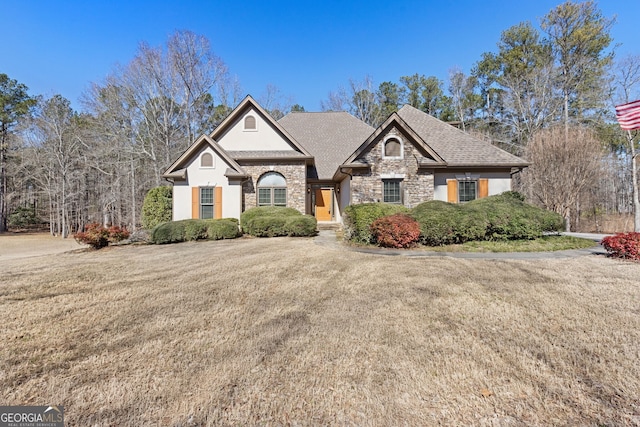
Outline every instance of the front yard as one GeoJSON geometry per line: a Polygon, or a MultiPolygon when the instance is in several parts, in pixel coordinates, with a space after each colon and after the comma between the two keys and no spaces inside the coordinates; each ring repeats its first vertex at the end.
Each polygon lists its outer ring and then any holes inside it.
{"type": "Polygon", "coordinates": [[[67,426],[336,425],[457,425],[515,426],[580,425],[640,425],[640,284],[640,264],[592,256],[553,260],[499,260],[395,257],[361,253],[320,246],[311,239],[273,238],[194,242],[162,246],[128,246],[34,258],[0,260],[0,402],[9,405],[64,405],[67,426]]]}

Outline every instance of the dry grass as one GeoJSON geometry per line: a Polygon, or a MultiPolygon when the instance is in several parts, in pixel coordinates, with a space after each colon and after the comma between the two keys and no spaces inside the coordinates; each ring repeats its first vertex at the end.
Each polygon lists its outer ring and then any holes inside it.
{"type": "Polygon", "coordinates": [[[481,426],[640,425],[640,265],[594,256],[558,260],[500,261],[441,258],[387,257],[321,247],[309,239],[276,238],[129,247],[0,262],[0,294],[0,401],[4,404],[64,404],[68,426],[311,425],[476,425],[481,426]]]}

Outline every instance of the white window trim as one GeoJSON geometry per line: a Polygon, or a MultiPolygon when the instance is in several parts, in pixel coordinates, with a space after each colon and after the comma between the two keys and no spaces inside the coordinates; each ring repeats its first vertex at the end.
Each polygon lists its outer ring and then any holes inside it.
{"type": "Polygon", "coordinates": [[[216,156],[212,153],[208,151],[206,151],[202,153],[199,158],[199,168],[202,169],[215,169],[216,161],[216,156]],[[202,157],[206,154],[207,154],[211,155],[212,159],[212,166],[202,166],[202,157]]]}
{"type": "Polygon", "coordinates": [[[243,131],[246,132],[257,132],[258,130],[258,121],[256,115],[251,113],[246,115],[245,115],[242,120],[243,126],[243,131]],[[255,127],[254,129],[250,129],[246,128],[246,121],[247,117],[253,117],[255,121],[255,127]]]}
{"type": "Polygon", "coordinates": [[[382,158],[385,159],[403,159],[404,157],[404,140],[397,135],[393,134],[389,135],[388,135],[383,139],[382,148],[382,158]],[[400,144],[400,156],[386,156],[386,144],[389,139],[394,139],[398,141],[400,144]]]}

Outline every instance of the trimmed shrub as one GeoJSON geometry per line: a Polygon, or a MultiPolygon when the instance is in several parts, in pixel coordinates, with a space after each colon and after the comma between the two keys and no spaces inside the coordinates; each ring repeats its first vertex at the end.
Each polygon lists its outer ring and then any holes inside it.
{"type": "Polygon", "coordinates": [[[452,204],[440,201],[433,201],[425,202],[415,207],[411,214],[420,224],[421,234],[420,243],[433,246],[448,244],[462,243],[475,240],[523,240],[541,237],[544,232],[560,231],[563,226],[563,220],[560,215],[523,202],[523,196],[516,192],[506,192],[501,194],[471,201],[465,204],[452,204]]]}
{"type": "Polygon", "coordinates": [[[184,241],[193,241],[205,239],[207,236],[208,220],[194,219],[192,220],[187,220],[184,225],[184,241]]]}
{"type": "Polygon", "coordinates": [[[226,219],[221,219],[210,221],[207,230],[207,239],[211,240],[232,239],[239,237],[241,234],[239,228],[238,220],[235,218],[224,218],[226,219]]]}
{"type": "Polygon", "coordinates": [[[344,227],[344,235],[345,239],[360,243],[368,244],[375,243],[375,238],[372,234],[370,228],[373,222],[380,218],[398,213],[404,213],[409,212],[407,208],[401,205],[381,203],[367,203],[363,204],[351,205],[345,208],[343,219],[344,227]]]}
{"type": "Polygon", "coordinates": [[[602,239],[601,243],[608,253],[608,256],[618,258],[635,260],[640,261],[640,233],[636,232],[630,232],[628,233],[618,233],[613,236],[608,236],[602,239]]]}
{"type": "Polygon", "coordinates": [[[370,228],[375,239],[380,246],[398,248],[407,248],[415,245],[420,237],[420,226],[418,222],[407,214],[398,213],[393,215],[380,218],[374,221],[370,228]]]}
{"type": "Polygon", "coordinates": [[[248,222],[257,217],[274,216],[282,217],[297,216],[302,216],[302,214],[297,210],[293,208],[282,207],[266,206],[261,207],[256,207],[248,209],[241,214],[240,222],[242,226],[243,231],[245,230],[245,226],[248,222]]]}
{"type": "Polygon", "coordinates": [[[160,186],[151,189],[146,195],[143,203],[141,220],[144,228],[151,229],[160,224],[166,222],[171,221],[172,217],[172,188],[168,186],[160,186]]]}
{"type": "Polygon", "coordinates": [[[315,218],[311,216],[301,214],[297,209],[281,207],[257,207],[246,210],[241,216],[242,232],[258,237],[295,236],[313,236],[316,232],[317,222],[315,218]]]}
{"type": "Polygon", "coordinates": [[[129,237],[129,232],[125,229],[117,226],[113,226],[108,229],[97,223],[90,223],[85,226],[85,231],[74,234],[74,239],[80,243],[87,244],[95,249],[99,249],[108,246],[109,243],[116,243],[129,237]]]}
{"type": "Polygon", "coordinates": [[[232,218],[224,218],[222,219],[191,219],[168,222],[160,224],[153,229],[151,235],[151,242],[157,244],[164,244],[205,239],[215,240],[237,238],[240,234],[237,220],[232,218]]]}
{"type": "Polygon", "coordinates": [[[285,226],[288,218],[283,216],[258,216],[250,220],[247,225],[248,227],[247,233],[257,237],[270,237],[285,236],[287,235],[286,226],[285,226]]]}
{"type": "Polygon", "coordinates": [[[156,244],[165,244],[185,241],[185,221],[195,221],[193,220],[183,220],[179,221],[172,221],[159,224],[152,230],[151,237],[151,241],[156,244]]]}
{"type": "Polygon", "coordinates": [[[299,216],[287,217],[285,226],[288,236],[295,237],[303,237],[314,236],[316,233],[317,225],[317,221],[314,217],[307,215],[303,215],[299,216]]]}
{"type": "Polygon", "coordinates": [[[541,208],[525,203],[521,195],[516,192],[508,192],[473,201],[463,205],[463,209],[467,210],[477,217],[482,217],[486,223],[485,240],[525,240],[541,237],[544,232],[559,231],[563,225],[563,220],[561,216],[541,208]]]}
{"type": "Polygon", "coordinates": [[[434,200],[419,204],[412,210],[411,215],[419,224],[421,232],[420,241],[423,245],[436,246],[448,244],[461,243],[471,240],[476,240],[480,239],[484,236],[485,228],[484,224],[481,218],[470,216],[463,209],[463,205],[453,204],[441,201],[434,200]]]}

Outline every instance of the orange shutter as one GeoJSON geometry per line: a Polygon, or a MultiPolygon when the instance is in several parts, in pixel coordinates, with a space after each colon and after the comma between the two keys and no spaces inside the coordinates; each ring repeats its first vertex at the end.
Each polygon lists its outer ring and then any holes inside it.
{"type": "Polygon", "coordinates": [[[478,184],[479,190],[479,198],[483,198],[488,197],[489,193],[488,183],[488,179],[479,179],[478,184]]]}
{"type": "Polygon", "coordinates": [[[449,179],[448,181],[447,179],[447,201],[450,203],[457,203],[458,198],[457,195],[457,180],[453,179],[449,179]]]}
{"type": "Polygon", "coordinates": [[[215,188],[215,197],[214,201],[215,205],[214,210],[214,218],[218,219],[223,217],[222,216],[222,187],[218,186],[216,187],[215,188]]]}
{"type": "Polygon", "coordinates": [[[192,218],[194,219],[198,219],[199,217],[199,187],[192,187],[192,218]]]}

